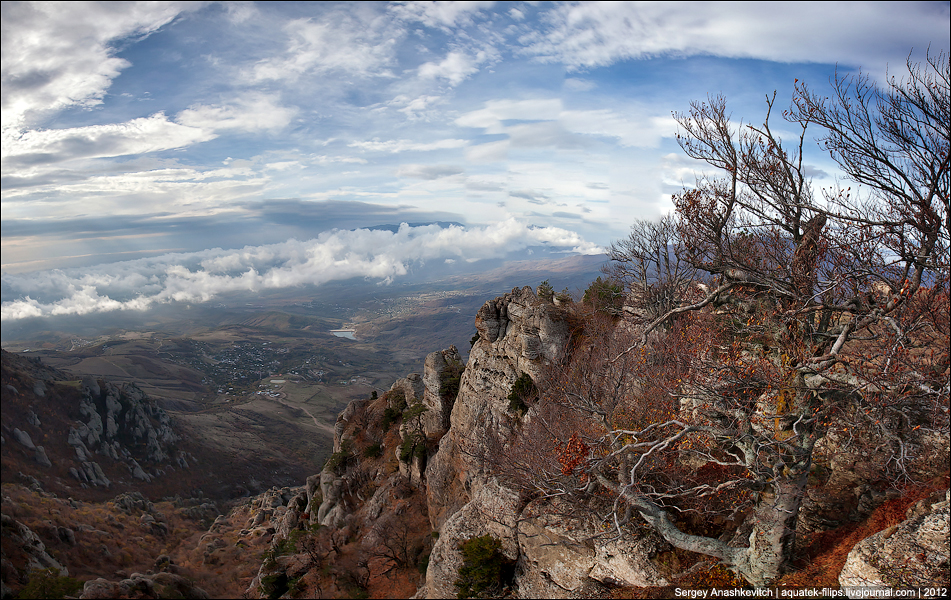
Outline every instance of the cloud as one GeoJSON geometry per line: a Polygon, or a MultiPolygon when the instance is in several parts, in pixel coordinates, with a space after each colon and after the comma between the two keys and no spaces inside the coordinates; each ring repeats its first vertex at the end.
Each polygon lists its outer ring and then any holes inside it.
{"type": "Polygon", "coordinates": [[[197,9],[201,3],[173,2],[135,3],[106,2],[96,3],[43,3],[12,2],[3,4],[2,69],[2,128],[27,126],[32,118],[42,111],[52,111],[75,105],[90,106],[100,104],[113,79],[124,69],[130,66],[130,62],[115,56],[113,41],[133,36],[145,36],[167,24],[183,11],[197,9]]]}
{"type": "Polygon", "coordinates": [[[562,111],[562,104],[560,99],[534,99],[532,100],[491,100],[485,103],[484,108],[466,113],[457,118],[454,122],[459,126],[485,129],[486,133],[493,134],[504,133],[503,121],[510,120],[555,120],[562,111]]]}
{"type": "Polygon", "coordinates": [[[264,59],[253,66],[250,77],[255,81],[280,80],[295,80],[304,74],[321,74],[331,72],[339,72],[348,76],[367,77],[379,76],[394,77],[388,68],[394,63],[395,49],[404,32],[393,28],[390,20],[385,15],[359,9],[350,12],[336,11],[323,16],[320,21],[309,19],[297,19],[290,22],[283,28],[289,40],[285,52],[280,56],[264,59]]]}
{"type": "Polygon", "coordinates": [[[589,80],[578,78],[566,78],[564,82],[564,88],[570,91],[582,92],[591,90],[597,87],[597,84],[589,80]]]}
{"type": "Polygon", "coordinates": [[[524,52],[543,61],[556,61],[575,69],[606,66],[625,59],[641,59],[664,55],[682,56],[709,55],[733,58],[751,58],[785,62],[825,62],[876,67],[890,59],[901,64],[911,45],[939,44],[946,48],[950,29],[946,3],[804,3],[782,2],[738,5],[730,2],[675,3],[561,3],[544,15],[549,27],[523,36],[524,52]]]}
{"type": "Polygon", "coordinates": [[[441,96],[428,95],[424,94],[415,98],[411,98],[405,95],[398,95],[388,104],[391,106],[399,106],[398,111],[402,113],[408,118],[412,120],[416,120],[425,118],[428,120],[433,112],[430,108],[436,105],[445,103],[447,99],[441,96]]]}
{"type": "Polygon", "coordinates": [[[3,142],[4,171],[21,166],[52,163],[81,158],[93,158],[112,157],[145,153],[178,148],[212,139],[216,136],[210,131],[172,122],[161,112],[150,116],[131,120],[125,123],[89,126],[74,128],[37,130],[22,132],[4,131],[3,142]]]}
{"type": "Polygon", "coordinates": [[[468,147],[465,154],[467,161],[474,163],[486,163],[506,160],[508,151],[510,144],[510,140],[501,140],[499,141],[491,142],[468,147]]]}
{"type": "Polygon", "coordinates": [[[440,63],[428,62],[420,66],[418,70],[419,76],[424,79],[446,79],[452,87],[457,85],[479,70],[478,65],[484,62],[487,58],[484,52],[479,52],[474,58],[460,51],[451,51],[440,63]]]}
{"type": "MultiPolygon", "coordinates": [[[[508,134],[513,147],[532,147],[581,148],[590,145],[590,140],[580,136],[614,138],[621,146],[640,147],[657,147],[662,137],[671,137],[677,128],[670,116],[654,117],[644,114],[640,108],[634,107],[623,114],[611,109],[587,110],[565,110],[560,99],[535,99],[531,100],[494,100],[486,102],[484,108],[468,112],[456,118],[455,123],[463,127],[483,128],[486,134],[508,134]]],[[[482,162],[504,156],[501,148],[482,148],[475,146],[470,151],[473,158],[482,162]]]]}
{"type": "Polygon", "coordinates": [[[368,160],[357,157],[339,156],[319,155],[311,155],[309,158],[321,165],[340,163],[367,164],[368,160]]]}
{"type": "Polygon", "coordinates": [[[356,142],[349,143],[349,147],[353,147],[366,151],[396,153],[411,151],[426,151],[466,147],[469,141],[460,139],[445,139],[434,142],[414,142],[406,139],[381,141],[376,138],[370,141],[356,142]]]}
{"type": "Polygon", "coordinates": [[[78,270],[58,270],[3,276],[3,298],[0,320],[4,322],[39,317],[100,313],[121,310],[144,310],[156,305],[174,302],[204,302],[224,293],[322,284],[330,281],[361,277],[388,282],[407,274],[413,265],[432,260],[456,260],[469,261],[502,257],[507,253],[541,245],[587,254],[599,254],[604,251],[572,231],[551,227],[532,227],[510,220],[475,228],[427,226],[412,227],[404,223],[396,231],[363,229],[327,232],[314,239],[231,250],[215,249],[192,253],[173,254],[78,270]]]}
{"type": "Polygon", "coordinates": [[[414,1],[395,5],[390,8],[393,14],[404,20],[417,21],[429,27],[438,28],[449,28],[471,23],[472,16],[483,9],[491,8],[496,3],[491,1],[456,1],[418,2],[414,1]]]}
{"type": "Polygon", "coordinates": [[[563,149],[574,149],[588,147],[591,141],[568,131],[558,121],[543,121],[543,122],[519,124],[506,127],[505,131],[509,134],[511,147],[532,148],[549,147],[563,149]]]}
{"type": "Polygon", "coordinates": [[[662,137],[672,137],[676,130],[676,124],[670,116],[658,117],[650,117],[632,113],[624,115],[609,109],[573,111],[563,111],[559,116],[559,120],[567,130],[576,133],[617,139],[621,146],[642,147],[657,147],[662,137]]]}
{"type": "Polygon", "coordinates": [[[228,130],[237,130],[246,132],[267,131],[277,131],[287,126],[298,112],[296,108],[281,106],[276,96],[260,93],[254,93],[231,104],[217,105],[196,104],[179,113],[176,118],[177,122],[186,126],[215,131],[228,130]]]}
{"type": "Polygon", "coordinates": [[[286,127],[297,113],[297,109],[281,106],[274,96],[256,93],[230,104],[218,105],[198,104],[179,113],[173,122],[162,112],[120,123],[71,128],[18,131],[11,128],[3,130],[4,174],[26,167],[80,159],[127,156],[180,148],[214,139],[220,131],[234,130],[247,132],[276,131],[286,127]]]}
{"type": "Polygon", "coordinates": [[[503,191],[504,187],[499,183],[476,178],[469,177],[466,182],[466,189],[477,191],[503,191]]]}
{"type": "Polygon", "coordinates": [[[520,190],[514,190],[509,192],[509,196],[516,198],[523,199],[535,204],[551,204],[550,198],[545,194],[529,189],[522,189],[520,190]]]}
{"type": "Polygon", "coordinates": [[[464,173],[464,169],[460,167],[448,165],[435,165],[410,164],[402,165],[396,172],[397,176],[402,177],[431,180],[458,175],[464,173]]]}

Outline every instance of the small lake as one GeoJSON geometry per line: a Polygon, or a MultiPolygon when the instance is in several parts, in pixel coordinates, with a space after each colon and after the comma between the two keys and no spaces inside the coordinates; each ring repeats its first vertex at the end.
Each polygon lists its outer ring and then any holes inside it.
{"type": "Polygon", "coordinates": [[[355,335],[355,330],[351,329],[341,329],[337,330],[329,330],[334,336],[348,339],[352,340],[356,340],[355,335]]]}

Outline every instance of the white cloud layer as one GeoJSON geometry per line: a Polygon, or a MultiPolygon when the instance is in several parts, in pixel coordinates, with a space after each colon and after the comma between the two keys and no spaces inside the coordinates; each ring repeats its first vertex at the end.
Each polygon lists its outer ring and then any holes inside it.
{"type": "Polygon", "coordinates": [[[917,38],[943,44],[948,36],[948,9],[946,3],[918,2],[761,2],[583,2],[558,4],[545,17],[549,25],[548,30],[537,30],[523,36],[524,52],[546,61],[558,61],[574,69],[605,66],[626,59],[640,59],[663,55],[687,56],[706,55],[733,58],[752,58],[783,62],[824,62],[877,67],[865,63],[891,60],[901,65],[909,50],[904,40],[917,38]],[[897,47],[888,40],[902,40],[897,47]]]}
{"type": "Polygon", "coordinates": [[[541,245],[587,254],[600,254],[603,250],[572,231],[551,227],[532,227],[510,220],[476,228],[401,225],[397,231],[363,229],[327,232],[314,239],[231,250],[215,249],[185,254],[176,254],[72,271],[55,270],[3,277],[4,297],[18,298],[1,304],[0,321],[7,322],[28,318],[99,313],[121,310],[145,310],[155,305],[172,302],[204,302],[224,293],[322,284],[331,281],[362,277],[387,283],[408,273],[411,267],[429,261],[461,260],[466,261],[500,257],[510,252],[541,245]]]}
{"type": "Polygon", "coordinates": [[[38,162],[49,163],[84,158],[115,157],[178,148],[215,138],[211,130],[172,122],[162,113],[157,113],[149,117],[134,119],[125,123],[98,125],[75,128],[22,131],[4,130],[2,153],[4,159],[18,158],[17,165],[4,165],[20,167],[20,163],[38,162]]]}
{"type": "Polygon", "coordinates": [[[419,143],[404,139],[396,140],[388,140],[382,141],[378,139],[369,141],[353,142],[348,146],[371,152],[376,152],[397,153],[409,151],[425,151],[460,148],[464,147],[469,143],[465,140],[461,139],[445,139],[432,142],[419,143]]]}

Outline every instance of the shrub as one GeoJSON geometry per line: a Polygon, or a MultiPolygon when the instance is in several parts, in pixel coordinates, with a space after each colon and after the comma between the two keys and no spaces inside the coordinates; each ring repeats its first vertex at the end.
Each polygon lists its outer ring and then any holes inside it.
{"type": "Polygon", "coordinates": [[[328,459],[324,467],[325,470],[329,470],[339,474],[340,472],[346,465],[352,456],[352,440],[348,439],[343,439],[341,442],[341,447],[339,451],[332,454],[328,459]]]}
{"type": "Polygon", "coordinates": [[[424,436],[412,433],[407,433],[403,438],[400,448],[399,456],[399,460],[403,462],[409,462],[413,457],[422,458],[425,456],[426,448],[424,436]]]}
{"type": "Polygon", "coordinates": [[[429,409],[426,406],[420,402],[414,404],[403,412],[402,417],[405,422],[410,422],[414,419],[416,419],[429,409]]]}
{"type": "Polygon", "coordinates": [[[622,309],[624,299],[623,288],[621,284],[615,280],[610,278],[603,279],[599,276],[596,280],[592,282],[585,292],[582,301],[593,306],[595,310],[607,313],[613,316],[619,315],[622,309]]]}
{"type": "Polygon", "coordinates": [[[501,552],[501,541],[489,535],[471,538],[461,544],[460,548],[463,558],[463,565],[459,570],[459,575],[454,584],[458,591],[457,598],[486,597],[491,595],[500,589],[502,581],[502,572],[505,559],[501,552]]]}
{"type": "Polygon", "coordinates": [[[29,574],[29,582],[22,588],[17,596],[19,598],[62,598],[75,595],[83,589],[83,583],[77,579],[66,576],[59,576],[57,569],[32,569],[29,574]]]}
{"type": "Polygon", "coordinates": [[[399,389],[388,392],[388,397],[389,405],[396,410],[401,412],[406,408],[407,404],[405,393],[402,389],[399,389]]]}
{"type": "Polygon", "coordinates": [[[425,575],[427,571],[430,560],[430,553],[425,553],[420,555],[417,565],[417,569],[421,575],[425,575]]]}
{"type": "Polygon", "coordinates": [[[367,458],[377,458],[382,456],[382,447],[380,443],[376,442],[366,447],[363,452],[363,456],[367,458]]]}
{"type": "MultiPolygon", "coordinates": [[[[464,366],[460,361],[450,360],[440,372],[440,395],[445,399],[454,401],[459,392],[461,377],[464,370],[464,366]]],[[[476,339],[479,337],[477,333],[476,339]]]]}
{"type": "Polygon", "coordinates": [[[392,424],[400,419],[402,415],[402,411],[388,406],[384,411],[380,424],[383,431],[386,432],[392,424]]]}
{"type": "Polygon", "coordinates": [[[549,280],[545,279],[537,288],[536,293],[537,297],[543,300],[550,302],[553,300],[555,293],[553,287],[550,285],[549,280]]]}
{"type": "Polygon", "coordinates": [[[285,573],[280,573],[270,574],[262,577],[260,586],[263,594],[270,599],[275,599],[279,598],[289,591],[289,576],[285,573]]]}
{"type": "Polygon", "coordinates": [[[526,373],[522,373],[520,377],[514,382],[508,395],[509,405],[509,410],[523,414],[529,409],[525,399],[534,399],[538,393],[537,389],[530,375],[526,373]]]}

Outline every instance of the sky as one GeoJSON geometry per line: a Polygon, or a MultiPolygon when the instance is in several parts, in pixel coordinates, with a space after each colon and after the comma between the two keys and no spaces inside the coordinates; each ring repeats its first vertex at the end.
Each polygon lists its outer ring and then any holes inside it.
{"type": "MultiPolygon", "coordinates": [[[[228,292],[276,289],[360,277],[388,284],[418,268],[540,253],[598,254],[638,219],[654,219],[671,210],[670,196],[692,183],[699,168],[678,149],[673,112],[687,112],[691,101],[723,94],[736,122],[762,123],[769,95],[788,106],[796,79],[820,91],[838,74],[866,73],[877,81],[906,72],[906,61],[949,49],[951,14],[948,2],[655,3],[421,2],[388,3],[226,2],[2,2],[2,321],[146,309],[157,304],[204,302],[228,292]]],[[[836,165],[811,142],[805,156],[816,187],[836,185],[836,165]]],[[[791,138],[796,128],[779,120],[772,125],[791,138]]]]}

